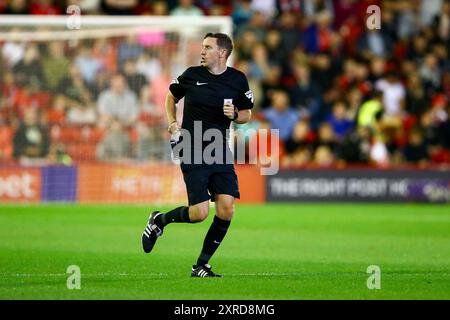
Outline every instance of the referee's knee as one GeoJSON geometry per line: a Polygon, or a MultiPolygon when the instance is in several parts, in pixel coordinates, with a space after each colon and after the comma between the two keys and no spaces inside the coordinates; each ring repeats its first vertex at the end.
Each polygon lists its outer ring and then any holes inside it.
{"type": "Polygon", "coordinates": [[[233,218],[234,212],[234,206],[232,205],[223,205],[217,208],[218,209],[216,215],[223,220],[229,221],[233,218]]]}
{"type": "Polygon", "coordinates": [[[191,206],[189,209],[189,217],[191,222],[200,222],[204,220],[208,217],[209,211],[209,204],[207,203],[206,205],[202,205],[202,204],[191,206]]]}

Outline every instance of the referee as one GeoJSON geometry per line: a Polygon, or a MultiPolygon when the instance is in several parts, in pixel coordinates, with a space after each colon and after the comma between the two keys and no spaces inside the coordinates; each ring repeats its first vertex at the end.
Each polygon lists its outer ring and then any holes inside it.
{"type": "Polygon", "coordinates": [[[207,33],[204,38],[202,45],[200,66],[190,67],[171,83],[166,99],[166,108],[168,124],[168,130],[173,136],[179,129],[176,119],[176,105],[180,99],[184,97],[184,108],[181,129],[181,140],[185,131],[193,138],[188,154],[199,154],[198,144],[203,152],[208,145],[203,138],[203,133],[209,129],[220,131],[223,138],[221,142],[223,161],[206,162],[203,156],[199,162],[195,156],[186,160],[182,156],[180,165],[186,186],[188,196],[189,206],[182,206],[165,213],[157,211],[151,213],[148,223],[142,236],[143,249],[147,253],[151,252],[157,240],[163,233],[164,228],[171,223],[195,223],[203,221],[208,217],[209,201],[215,202],[215,215],[212,223],[204,239],[203,246],[191,273],[191,277],[221,277],[212,271],[209,261],[225,237],[234,213],[234,200],[240,197],[237,178],[232,161],[227,158],[231,153],[228,145],[230,125],[232,121],[242,124],[250,121],[253,104],[253,96],[248,84],[246,77],[243,73],[231,67],[227,66],[226,62],[233,49],[232,41],[228,35],[221,33],[207,33]],[[200,123],[202,137],[198,137],[198,127],[200,123]],[[200,145],[198,139],[202,140],[200,145]]]}

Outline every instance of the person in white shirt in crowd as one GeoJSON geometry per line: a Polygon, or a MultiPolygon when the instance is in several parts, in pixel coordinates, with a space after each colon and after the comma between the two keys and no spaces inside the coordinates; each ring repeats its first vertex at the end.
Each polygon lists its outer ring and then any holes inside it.
{"type": "Polygon", "coordinates": [[[378,80],[375,84],[375,89],[381,91],[383,94],[383,98],[382,100],[384,112],[384,118],[387,124],[392,123],[395,127],[395,124],[401,125],[400,119],[403,116],[405,104],[406,91],[404,86],[395,72],[389,72],[385,78],[378,80]]]}
{"type": "Polygon", "coordinates": [[[137,118],[139,114],[139,107],[138,100],[134,92],[131,91],[127,86],[124,78],[122,74],[117,74],[112,77],[109,88],[103,91],[98,98],[97,105],[100,118],[100,125],[105,126],[110,122],[112,118],[117,118],[120,122],[126,126],[131,125],[137,118]]]}

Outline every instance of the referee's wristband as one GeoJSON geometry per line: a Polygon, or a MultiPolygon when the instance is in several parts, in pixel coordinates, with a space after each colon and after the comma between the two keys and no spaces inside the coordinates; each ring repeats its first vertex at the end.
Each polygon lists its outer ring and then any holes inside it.
{"type": "Polygon", "coordinates": [[[234,118],[233,116],[232,121],[235,121],[238,117],[239,115],[237,111],[234,111],[234,118]]]}

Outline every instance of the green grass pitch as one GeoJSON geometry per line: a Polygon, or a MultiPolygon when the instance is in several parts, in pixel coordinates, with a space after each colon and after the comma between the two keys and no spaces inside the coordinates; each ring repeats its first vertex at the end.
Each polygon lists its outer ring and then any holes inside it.
{"type": "Polygon", "coordinates": [[[74,205],[0,206],[0,299],[264,299],[450,299],[450,205],[388,204],[279,204],[247,205],[237,204],[235,217],[227,236],[211,261],[214,270],[222,274],[224,278],[208,279],[190,278],[190,269],[199,253],[203,239],[212,219],[213,208],[207,221],[196,225],[174,224],[168,226],[151,254],[144,254],[141,248],[141,235],[146,223],[150,206],[90,206],[74,205]],[[79,266],[81,273],[81,290],[68,290],[66,283],[69,276],[66,271],[70,264],[79,266]],[[367,289],[368,265],[378,265],[381,270],[381,289],[367,289]]]}

